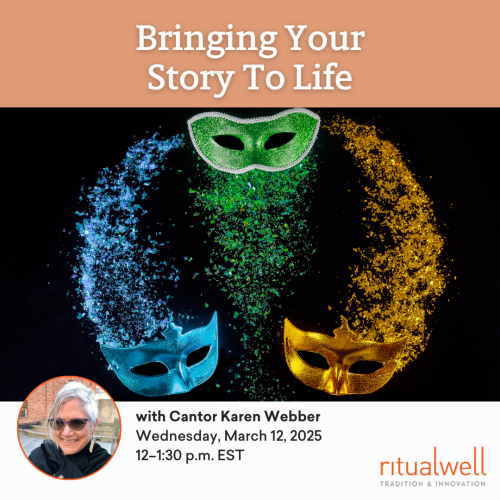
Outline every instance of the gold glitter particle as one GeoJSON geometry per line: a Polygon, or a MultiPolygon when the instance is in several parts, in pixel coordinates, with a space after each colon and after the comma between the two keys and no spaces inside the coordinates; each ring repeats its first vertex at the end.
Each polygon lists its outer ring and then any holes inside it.
{"type": "Polygon", "coordinates": [[[353,249],[358,260],[351,274],[351,283],[343,316],[355,330],[357,337],[378,342],[391,342],[409,336],[408,342],[399,362],[398,371],[405,366],[424,350],[429,335],[425,323],[426,315],[433,311],[436,297],[442,294],[445,286],[445,277],[439,261],[444,239],[438,232],[431,202],[406,166],[398,149],[390,142],[379,138],[375,127],[360,125],[349,119],[337,116],[330,120],[323,120],[322,126],[332,134],[345,138],[344,148],[351,153],[357,166],[362,170],[365,195],[364,199],[366,215],[361,222],[366,228],[366,247],[353,249]]]}

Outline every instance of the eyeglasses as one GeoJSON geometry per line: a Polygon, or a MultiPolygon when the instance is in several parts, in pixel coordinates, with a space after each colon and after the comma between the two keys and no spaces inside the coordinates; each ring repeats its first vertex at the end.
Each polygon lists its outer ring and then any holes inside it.
{"type": "Polygon", "coordinates": [[[92,420],[89,418],[84,419],[82,418],[76,418],[69,421],[65,421],[59,417],[55,419],[50,419],[49,422],[52,429],[59,431],[63,430],[67,424],[72,431],[78,431],[82,430],[85,426],[87,421],[92,420]]]}

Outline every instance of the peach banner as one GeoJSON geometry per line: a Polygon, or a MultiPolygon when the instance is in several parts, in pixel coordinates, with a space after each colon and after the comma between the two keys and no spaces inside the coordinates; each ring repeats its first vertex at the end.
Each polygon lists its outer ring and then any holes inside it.
{"type": "Polygon", "coordinates": [[[333,1],[201,1],[181,2],[150,0],[143,1],[91,0],[84,2],[19,0],[3,6],[1,38],[2,56],[1,107],[133,107],[228,106],[414,107],[500,106],[497,26],[500,15],[500,3],[482,0],[472,2],[424,0],[410,3],[397,0],[343,2],[333,1]],[[255,50],[251,44],[251,34],[239,37],[242,32],[255,34],[255,50]],[[142,44],[145,49],[155,44],[152,50],[136,50],[142,44]],[[252,90],[252,70],[256,75],[252,90]]]}

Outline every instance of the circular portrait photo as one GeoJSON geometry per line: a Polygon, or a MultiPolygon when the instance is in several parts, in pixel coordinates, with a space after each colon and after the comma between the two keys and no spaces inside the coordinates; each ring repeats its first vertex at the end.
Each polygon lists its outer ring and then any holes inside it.
{"type": "Polygon", "coordinates": [[[110,460],[118,447],[120,436],[120,416],[115,403],[106,391],[94,382],[84,378],[73,376],[65,376],[51,379],[36,387],[24,401],[18,417],[18,436],[21,447],[28,460],[40,471],[52,477],[63,480],[84,478],[101,470],[110,460]]]}

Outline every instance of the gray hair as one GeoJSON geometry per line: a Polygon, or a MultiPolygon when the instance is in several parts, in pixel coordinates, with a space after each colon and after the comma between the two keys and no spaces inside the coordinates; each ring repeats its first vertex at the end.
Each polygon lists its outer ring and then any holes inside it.
{"type": "Polygon", "coordinates": [[[49,439],[55,442],[54,433],[52,428],[50,425],[50,420],[57,418],[62,406],[70,400],[80,400],[87,415],[90,419],[92,427],[96,424],[98,417],[98,404],[96,396],[92,389],[90,387],[86,387],[83,383],[75,381],[70,381],[64,385],[58,393],[47,417],[47,432],[49,439]]]}

